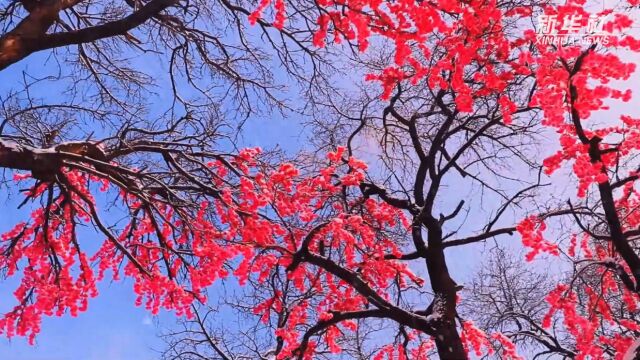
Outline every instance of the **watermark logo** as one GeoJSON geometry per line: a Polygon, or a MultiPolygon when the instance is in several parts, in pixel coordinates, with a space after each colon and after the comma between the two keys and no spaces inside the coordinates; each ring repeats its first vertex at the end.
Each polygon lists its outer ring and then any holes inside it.
{"type": "Polygon", "coordinates": [[[566,45],[589,44],[600,43],[607,46],[613,35],[603,30],[605,23],[609,20],[608,16],[601,16],[593,14],[588,17],[578,14],[567,15],[560,17],[557,15],[546,15],[545,14],[537,16],[537,22],[536,41],[540,44],[566,45]]]}

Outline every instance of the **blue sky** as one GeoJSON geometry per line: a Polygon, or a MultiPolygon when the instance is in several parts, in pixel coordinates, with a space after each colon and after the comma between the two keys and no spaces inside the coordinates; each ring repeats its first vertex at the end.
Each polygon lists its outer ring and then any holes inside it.
{"type": "MultiPolygon", "coordinates": [[[[170,328],[176,321],[174,314],[162,313],[153,319],[144,308],[137,308],[133,305],[135,300],[129,280],[117,282],[104,281],[99,287],[100,295],[90,301],[88,311],[75,318],[69,316],[44,318],[41,332],[37,337],[35,346],[28,345],[25,339],[15,338],[10,341],[0,335],[0,359],[17,360],[104,360],[157,359],[164,345],[158,336],[161,331],[170,328]]],[[[268,149],[276,146],[292,154],[296,151],[307,146],[306,135],[296,118],[284,119],[276,113],[269,116],[253,118],[246,122],[239,146],[258,146],[268,149]]],[[[40,75],[46,73],[46,54],[41,53],[12,67],[0,88],[1,93],[21,79],[21,69],[28,68],[31,73],[40,75]]],[[[0,205],[7,216],[0,217],[0,234],[28,216],[25,211],[16,211],[16,197],[4,200],[8,194],[6,188],[0,188],[0,205]]],[[[453,249],[449,255],[454,264],[451,269],[458,280],[470,273],[473,258],[481,248],[453,249]]],[[[16,286],[16,279],[0,282],[0,311],[4,312],[15,304],[12,292],[16,286]]],[[[86,230],[80,240],[86,244],[101,243],[104,238],[86,230]]],[[[58,98],[52,88],[38,88],[39,92],[46,96],[49,101],[64,101],[58,98]]],[[[375,148],[369,154],[363,145],[360,154],[364,159],[371,160],[370,165],[375,168],[375,148]]],[[[444,205],[444,209],[454,208],[459,199],[454,199],[444,205]]],[[[153,70],[161,74],[163,70],[159,67],[153,70]]],[[[154,102],[163,103],[161,99],[154,102]]]]}
{"type": "MultiPolygon", "coordinates": [[[[29,346],[23,338],[15,338],[10,341],[0,336],[0,359],[17,360],[101,360],[158,359],[158,350],[163,350],[163,342],[157,335],[164,329],[170,328],[176,320],[173,314],[163,313],[153,319],[145,309],[134,307],[134,298],[130,282],[124,281],[112,283],[106,282],[100,283],[100,295],[90,302],[88,311],[75,318],[69,316],[44,318],[41,332],[37,338],[35,346],[29,346]]],[[[276,113],[269,116],[253,118],[246,122],[239,146],[260,146],[267,149],[276,146],[290,153],[306,147],[306,136],[295,116],[289,119],[284,119],[276,113]]],[[[455,278],[462,283],[477,263],[476,259],[483,246],[474,246],[453,249],[448,252],[452,272],[455,278]]],[[[41,52],[3,72],[4,81],[0,88],[0,94],[21,79],[21,70],[27,67],[32,74],[43,75],[48,71],[47,54],[41,52]]],[[[22,211],[14,211],[16,204],[15,197],[0,204],[6,215],[0,218],[0,234],[29,215],[22,211]]],[[[11,292],[15,289],[16,279],[0,283],[0,311],[5,311],[15,303],[11,292]]],[[[376,149],[372,147],[368,153],[366,144],[362,144],[362,151],[358,154],[370,162],[370,166],[375,169],[376,149]]],[[[456,195],[471,194],[474,190],[466,187],[460,179],[453,179],[448,186],[462,188],[456,191],[456,195]]],[[[40,88],[36,90],[50,101],[64,101],[56,95],[55,88],[40,88]]],[[[443,200],[441,204],[444,212],[454,209],[460,199],[455,195],[449,201],[443,200]]],[[[86,231],[80,239],[86,243],[102,242],[103,238],[86,231]]],[[[159,64],[145,65],[148,70],[162,78],[166,73],[159,64]]],[[[159,98],[150,101],[159,104],[166,104],[166,94],[159,94],[159,98]]],[[[7,196],[6,188],[0,190],[0,202],[7,196]]]]}
{"type": "MultiPolygon", "coordinates": [[[[24,338],[13,338],[11,341],[0,335],[0,359],[13,360],[136,360],[158,359],[159,355],[158,350],[163,350],[163,342],[158,336],[161,331],[171,327],[176,321],[174,314],[165,312],[154,318],[143,308],[134,307],[135,298],[131,282],[125,279],[117,282],[103,281],[99,287],[99,296],[89,302],[89,310],[75,318],[66,315],[62,317],[43,318],[42,330],[36,339],[36,346],[29,346],[24,338]]],[[[290,122],[276,118],[248,122],[244,142],[253,146],[272,147],[278,145],[286,149],[299,142],[299,129],[290,122]]],[[[5,188],[0,188],[0,207],[5,215],[0,218],[0,232],[1,234],[29,216],[23,211],[17,211],[15,198],[6,200],[7,193],[5,188]]],[[[0,283],[0,311],[4,312],[16,303],[12,295],[17,283],[14,278],[0,283]]],[[[102,236],[96,236],[86,231],[81,238],[81,242],[87,243],[93,241],[102,242],[102,236]]]]}
{"type": "MultiPolygon", "coordinates": [[[[134,298],[130,282],[125,281],[115,283],[103,282],[100,286],[100,295],[90,302],[88,311],[75,318],[69,316],[45,318],[35,346],[29,346],[24,339],[16,338],[10,341],[0,336],[0,359],[17,360],[103,360],[158,359],[158,350],[163,350],[163,342],[157,335],[164,329],[170,328],[176,320],[173,314],[163,313],[153,319],[145,309],[134,307],[134,298]]],[[[267,116],[253,118],[246,122],[239,146],[260,146],[267,149],[277,146],[290,153],[306,147],[306,136],[295,116],[284,120],[277,112],[267,116]]],[[[478,254],[483,251],[483,245],[450,249],[447,253],[452,274],[457,281],[463,284],[478,264],[478,254]]],[[[40,53],[16,65],[3,73],[5,82],[0,86],[0,94],[21,79],[21,69],[28,68],[32,74],[42,75],[49,71],[45,53],[40,53]]],[[[441,197],[441,212],[451,211],[461,198],[470,198],[477,189],[469,188],[463,179],[450,179],[448,185],[456,196],[441,197]]],[[[22,211],[14,211],[17,205],[14,198],[0,204],[6,215],[0,218],[0,234],[29,215],[22,211]]],[[[0,311],[5,311],[15,303],[11,292],[15,289],[16,279],[0,283],[0,311]]],[[[375,170],[377,149],[366,145],[363,140],[359,156],[368,161],[371,168],[375,170]]],[[[160,79],[167,75],[161,65],[144,63],[144,67],[160,79]]],[[[50,101],[65,101],[56,95],[55,88],[42,88],[36,89],[50,101]]],[[[103,238],[88,231],[81,235],[81,243],[102,243],[103,238]]],[[[152,104],[166,104],[166,92],[155,99],[150,100],[152,104]]],[[[6,189],[0,187],[0,201],[6,197],[6,189]]],[[[475,214],[488,215],[481,211],[475,212],[467,219],[472,219],[475,214]]],[[[520,242],[515,238],[507,240],[515,245],[520,242]]],[[[478,209],[490,204],[474,204],[478,209]]],[[[473,227],[473,220],[464,227],[473,227]]],[[[475,202],[467,199],[467,206],[475,202]]],[[[420,275],[426,275],[421,268],[420,275]]],[[[141,64],[145,60],[137,59],[141,64]]]]}
{"type": "MultiPolygon", "coordinates": [[[[151,349],[160,345],[156,329],[146,311],[133,305],[134,299],[130,284],[117,283],[111,284],[105,282],[100,285],[100,297],[91,301],[89,311],[76,318],[66,315],[61,318],[43,318],[43,331],[37,338],[35,346],[29,346],[24,338],[14,338],[10,340],[0,335],[0,359],[15,360],[93,360],[157,359],[151,349]]],[[[9,89],[17,85],[22,79],[22,71],[27,68],[31,74],[42,74],[47,67],[45,52],[34,56],[23,62],[13,66],[2,73],[3,80],[0,86],[0,93],[4,94],[9,89]]],[[[0,190],[0,206],[4,215],[0,218],[0,233],[3,233],[28,216],[28,212],[16,210],[16,192],[9,194],[4,186],[0,190]]],[[[17,279],[10,279],[0,283],[0,310],[4,312],[16,304],[12,293],[17,283],[17,279]]],[[[51,88],[39,88],[38,91],[54,93],[51,88]]],[[[61,100],[52,96],[49,101],[61,100]]]]}

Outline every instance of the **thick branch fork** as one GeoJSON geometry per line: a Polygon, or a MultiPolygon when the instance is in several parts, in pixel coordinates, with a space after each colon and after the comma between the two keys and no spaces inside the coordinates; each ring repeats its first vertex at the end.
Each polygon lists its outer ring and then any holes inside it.
{"type": "Polygon", "coordinates": [[[96,144],[89,142],[73,142],[60,144],[54,147],[48,148],[38,148],[22,144],[6,139],[0,139],[0,168],[6,168],[18,170],[30,171],[34,178],[45,181],[51,181],[55,180],[55,174],[59,172],[63,165],[65,160],[98,164],[109,166],[105,161],[106,157],[96,144]]]}
{"type": "Polygon", "coordinates": [[[129,31],[141,25],[150,19],[156,16],[169,7],[176,4],[177,0],[152,0],[133,13],[121,19],[77,30],[46,34],[57,20],[60,12],[77,4],[81,0],[44,0],[42,1],[21,1],[29,13],[15,28],[0,36],[0,71],[36,52],[70,45],[87,43],[106,38],[125,34],[129,31]]]}

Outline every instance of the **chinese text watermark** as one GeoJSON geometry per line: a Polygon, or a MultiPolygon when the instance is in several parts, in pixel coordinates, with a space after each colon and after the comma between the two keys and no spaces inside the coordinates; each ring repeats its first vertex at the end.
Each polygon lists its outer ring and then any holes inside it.
{"type": "Polygon", "coordinates": [[[575,44],[588,44],[601,43],[606,46],[613,35],[603,29],[608,17],[592,14],[588,18],[580,14],[567,15],[560,17],[557,15],[546,15],[544,14],[537,17],[537,22],[536,41],[540,44],[568,45],[575,44]]]}

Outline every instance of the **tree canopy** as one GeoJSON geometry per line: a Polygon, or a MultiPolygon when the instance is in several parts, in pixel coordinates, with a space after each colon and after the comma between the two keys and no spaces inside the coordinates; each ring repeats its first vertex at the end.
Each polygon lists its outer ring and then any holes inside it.
{"type": "Polygon", "coordinates": [[[14,307],[0,317],[0,334],[36,340],[43,316],[78,315],[88,309],[101,280],[130,277],[138,304],[154,314],[165,308],[184,318],[185,331],[168,337],[167,358],[261,358],[462,359],[485,356],[507,359],[541,358],[624,359],[638,348],[640,273],[640,163],[640,114],[634,114],[631,84],[640,43],[633,33],[634,0],[604,8],[579,0],[557,2],[474,0],[318,0],[205,1],[193,0],[20,0],[3,2],[0,18],[0,76],[8,82],[0,88],[0,166],[5,170],[2,193],[18,195],[26,216],[0,236],[0,267],[5,278],[19,278],[14,307]],[[279,113],[309,130],[311,143],[292,156],[273,149],[237,146],[244,123],[279,113]],[[218,316],[211,303],[218,300],[248,319],[239,334],[210,327],[205,318],[218,316]],[[467,284],[454,280],[455,269],[465,266],[462,253],[475,254],[480,269],[467,284]],[[210,291],[212,284],[231,280],[244,292],[241,300],[210,291]],[[481,250],[480,244],[495,244],[493,250],[481,250]],[[555,272],[541,277],[540,266],[555,272]],[[192,342],[193,332],[204,340],[192,342]]]}

